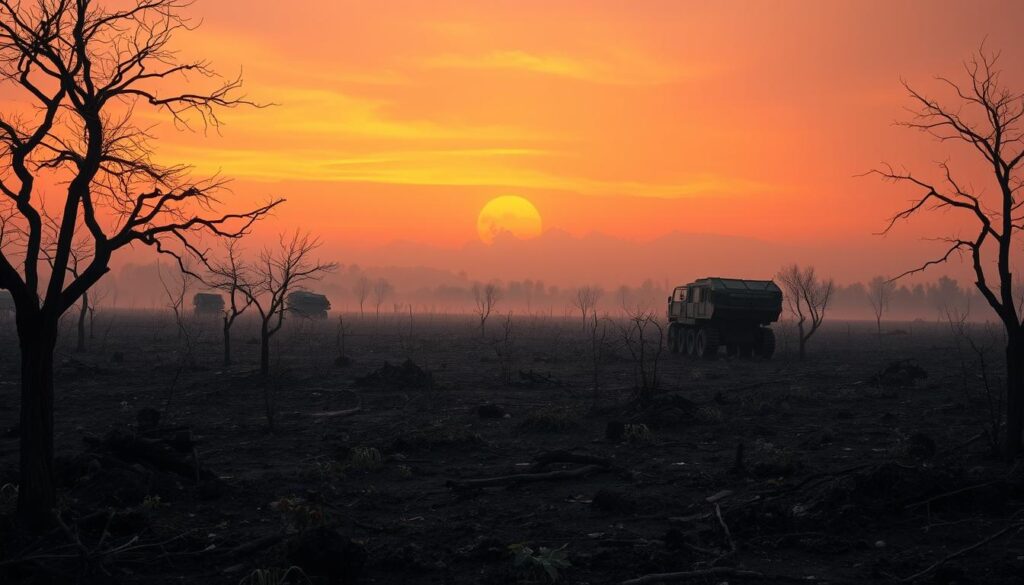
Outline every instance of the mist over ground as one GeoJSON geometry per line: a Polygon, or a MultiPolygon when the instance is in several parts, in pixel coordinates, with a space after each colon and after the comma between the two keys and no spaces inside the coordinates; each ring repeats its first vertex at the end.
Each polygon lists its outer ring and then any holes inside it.
{"type": "MultiPolygon", "coordinates": [[[[841,319],[875,319],[868,293],[872,278],[890,278],[921,264],[929,255],[929,242],[920,242],[908,252],[884,254],[885,239],[877,238],[878,249],[825,244],[816,248],[722,235],[673,233],[646,241],[627,240],[599,234],[577,237],[558,230],[550,230],[537,239],[521,240],[504,233],[491,246],[475,242],[456,248],[431,247],[411,242],[398,242],[372,249],[347,250],[326,244],[318,251],[321,259],[338,262],[339,268],[305,288],[327,295],[335,311],[360,312],[357,284],[364,278],[370,283],[387,282],[382,298],[369,291],[362,304],[362,312],[474,312],[473,284],[496,283],[500,290],[497,312],[539,313],[562,317],[578,313],[573,304],[578,288],[587,286],[601,289],[597,312],[615,314],[638,309],[663,312],[666,298],[674,287],[707,276],[772,279],[783,265],[797,261],[816,266],[820,274],[834,278],[836,286],[828,314],[841,319]]],[[[958,262],[938,270],[897,280],[883,317],[894,320],[945,320],[950,312],[978,321],[989,320],[993,315],[958,262]]],[[[142,255],[112,271],[101,284],[106,304],[120,308],[162,308],[168,303],[163,283],[180,280],[178,268],[165,259],[142,255]]],[[[190,293],[207,290],[200,281],[190,283],[190,293]]]]}

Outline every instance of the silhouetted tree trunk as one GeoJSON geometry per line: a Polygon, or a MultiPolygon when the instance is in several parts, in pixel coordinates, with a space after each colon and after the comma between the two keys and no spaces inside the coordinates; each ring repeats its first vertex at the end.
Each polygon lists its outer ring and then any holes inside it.
{"type": "Polygon", "coordinates": [[[223,350],[224,366],[227,367],[231,365],[231,323],[226,313],[223,319],[223,350]]]}
{"type": "Polygon", "coordinates": [[[77,338],[76,351],[81,352],[86,351],[86,322],[89,311],[89,299],[87,291],[82,296],[81,306],[77,324],[77,338]]]}
{"type": "Polygon", "coordinates": [[[1007,426],[1007,453],[1015,454],[1020,453],[1022,446],[1022,433],[1024,433],[1024,336],[1019,329],[1008,336],[1006,352],[1007,368],[1006,406],[1007,410],[1006,420],[1007,426]]]}
{"type": "Polygon", "coordinates": [[[1003,324],[1006,334],[1006,421],[1005,455],[1011,459],[1020,455],[1024,444],[1024,320],[1019,306],[1021,295],[1014,282],[1012,255],[1020,250],[1020,189],[1024,165],[1024,94],[1011,90],[1002,83],[998,66],[999,53],[986,53],[983,48],[964,64],[968,79],[961,84],[940,76],[941,81],[954,91],[956,103],[947,106],[903,83],[917,107],[914,117],[902,126],[930,134],[942,143],[955,142],[972,147],[961,152],[977,155],[966,167],[992,169],[989,184],[974,187],[974,177],[965,183],[948,160],[938,163],[938,182],[889,165],[871,172],[889,181],[909,185],[920,193],[909,206],[894,215],[884,231],[889,232],[895,225],[924,211],[937,210],[956,212],[963,220],[952,237],[940,238],[947,246],[943,254],[900,276],[917,273],[933,265],[945,263],[954,254],[968,253],[973,267],[976,287],[1003,324]]]}
{"type": "Polygon", "coordinates": [[[809,337],[805,335],[804,324],[802,320],[797,323],[798,329],[798,336],[799,340],[798,349],[798,356],[800,360],[804,359],[806,355],[806,347],[809,337]]]}
{"type": "Polygon", "coordinates": [[[267,323],[265,320],[261,326],[261,343],[260,366],[260,373],[265,376],[269,374],[270,366],[270,341],[272,335],[267,323]]]}
{"type": "Polygon", "coordinates": [[[114,252],[139,243],[176,256],[197,251],[187,244],[201,229],[216,236],[237,237],[280,202],[276,200],[247,213],[202,215],[217,203],[212,194],[224,183],[217,180],[195,182],[177,166],[162,167],[153,161],[151,146],[127,102],[137,107],[156,109],[185,124],[189,118],[217,127],[216,109],[253,103],[232,97],[241,82],[230,79],[207,91],[190,85],[186,93],[176,93],[173,86],[188,72],[213,76],[205,63],[176,63],[168,47],[175,32],[189,28],[177,12],[188,3],[171,0],[138,0],[118,9],[96,0],[29,2],[0,0],[0,81],[4,95],[26,106],[15,112],[6,107],[0,114],[0,149],[4,159],[0,190],[18,210],[0,233],[0,288],[10,291],[15,301],[21,361],[20,474],[17,515],[21,527],[36,531],[52,523],[56,501],[53,477],[54,388],[53,363],[59,321],[108,270],[114,252]],[[38,184],[61,192],[51,206],[41,206],[38,184]],[[20,238],[21,246],[4,246],[3,235],[20,238]],[[87,250],[80,254],[76,236],[85,237],[87,250]],[[39,268],[44,261],[50,269],[41,275],[39,268]]]}
{"type": "Polygon", "coordinates": [[[36,530],[46,527],[50,521],[50,511],[56,507],[56,496],[52,470],[54,450],[53,443],[53,412],[54,398],[53,375],[53,360],[57,329],[57,321],[39,316],[23,316],[24,311],[19,311],[18,322],[21,356],[20,470],[21,474],[18,515],[25,528],[36,530]]]}

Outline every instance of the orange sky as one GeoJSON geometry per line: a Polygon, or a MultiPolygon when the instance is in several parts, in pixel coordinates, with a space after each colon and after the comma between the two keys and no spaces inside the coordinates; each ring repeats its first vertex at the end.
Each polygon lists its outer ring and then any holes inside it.
{"type": "MultiPolygon", "coordinates": [[[[220,136],[163,131],[160,157],[236,178],[234,190],[243,199],[282,195],[290,201],[265,231],[298,224],[319,233],[332,248],[363,249],[401,240],[454,248],[476,240],[477,211],[492,197],[510,194],[528,197],[541,212],[545,227],[580,236],[594,232],[645,241],[674,231],[741,235],[813,249],[823,243],[869,244],[888,216],[910,196],[906,190],[853,176],[885,160],[925,169],[946,155],[923,136],[891,126],[908,104],[900,77],[932,90],[932,74],[956,74],[960,63],[983,41],[1003,51],[1009,81],[1022,81],[1018,65],[1024,57],[1024,2],[852,2],[512,1],[506,2],[424,1],[201,0],[190,10],[204,25],[180,39],[183,54],[207,57],[224,75],[244,71],[247,95],[275,107],[227,112],[220,136]]],[[[906,228],[892,238],[892,247],[908,247],[948,217],[906,228]]]]}

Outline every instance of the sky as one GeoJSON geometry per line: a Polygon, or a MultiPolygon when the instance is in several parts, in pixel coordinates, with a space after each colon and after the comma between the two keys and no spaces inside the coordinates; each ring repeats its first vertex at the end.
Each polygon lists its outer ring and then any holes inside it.
{"type": "MultiPolygon", "coordinates": [[[[160,125],[158,159],[193,164],[197,174],[218,173],[233,178],[232,191],[240,203],[280,195],[289,201],[257,234],[257,239],[300,225],[323,238],[324,252],[343,262],[428,264],[443,256],[446,269],[457,269],[461,252],[482,278],[524,277],[533,256],[573,252],[558,272],[566,281],[594,278],[593,258],[584,245],[563,246],[564,239],[622,241],[624,249],[679,233],[725,236],[719,245],[699,250],[666,250],[665,266],[684,263],[686,254],[702,253],[702,266],[720,264],[726,273],[735,257],[757,255],[760,241],[848,281],[902,270],[928,258],[937,249],[922,237],[960,233],[956,215],[943,214],[917,221],[882,239],[877,233],[914,192],[859,175],[886,161],[934,175],[936,161],[966,158],[968,153],[893,124],[909,117],[903,79],[930,94],[945,96],[934,75],[962,75],[962,61],[981,45],[1002,51],[1007,83],[1022,82],[1024,2],[763,1],[757,2],[615,1],[430,1],[199,0],[188,11],[202,26],[178,38],[182,58],[203,58],[226,76],[244,75],[246,96],[269,107],[227,110],[220,132],[186,132],[160,125]],[[547,247],[525,242],[520,253],[506,250],[491,263],[470,261],[488,253],[478,234],[477,216],[488,201],[507,194],[529,199],[541,215],[547,247]]],[[[962,172],[982,184],[985,176],[967,164],[962,172]]]]}

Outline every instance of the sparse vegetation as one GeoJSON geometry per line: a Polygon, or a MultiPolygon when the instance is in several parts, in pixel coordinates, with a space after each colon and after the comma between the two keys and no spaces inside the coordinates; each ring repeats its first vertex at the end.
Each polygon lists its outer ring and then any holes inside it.
{"type": "MultiPolygon", "coordinates": [[[[878,174],[918,192],[892,224],[936,208],[964,214],[978,229],[943,241],[946,253],[907,275],[966,252],[978,291],[968,292],[949,276],[927,284],[882,277],[841,287],[809,265],[791,264],[766,281],[765,265],[731,244],[756,247],[759,240],[651,234],[660,276],[617,288],[598,315],[603,288],[619,282],[601,256],[558,256],[557,284],[519,276],[553,243],[579,243],[628,259],[632,279],[649,266],[623,252],[620,240],[574,233],[633,192],[663,212],[640,231],[708,218],[709,206],[681,199],[712,188],[738,188],[737,199],[708,198],[726,214],[748,214],[732,231],[758,225],[785,231],[809,218],[764,212],[790,196],[769,190],[789,184],[802,194],[823,169],[789,177],[768,167],[792,156],[770,156],[729,176],[710,154],[679,147],[677,138],[710,148],[741,143],[726,129],[712,142],[644,117],[679,99],[678,71],[643,66],[646,53],[676,44],[661,28],[633,26],[642,2],[620,11],[632,30],[654,35],[638,54],[629,34],[611,44],[611,61],[541,47],[476,55],[473,43],[508,44],[494,23],[528,24],[586,50],[582,29],[609,30],[609,22],[558,9],[559,23],[517,18],[511,5],[486,27],[429,8],[393,11],[404,25],[374,18],[373,6],[248,11],[292,32],[325,21],[336,38],[314,38],[321,72],[297,62],[304,46],[257,51],[266,72],[312,82],[270,98],[304,107],[328,97],[320,121],[291,117],[271,122],[277,154],[260,153],[245,132],[228,158],[191,148],[157,149],[160,115],[177,127],[217,131],[222,109],[263,106],[238,95],[239,80],[215,76],[205,61],[181,61],[210,47],[177,38],[197,25],[184,17],[192,0],[0,0],[0,379],[0,584],[119,583],[289,585],[540,583],[974,583],[1020,585],[1024,531],[1024,295],[1013,273],[1024,223],[1024,95],[1005,90],[991,54],[967,63],[968,83],[949,82],[951,108],[910,89],[920,111],[909,125],[981,157],[964,182],[943,162],[938,183],[889,167],[878,174]],[[543,223],[534,204],[515,196],[527,215],[479,214],[480,242],[450,252],[477,259],[463,272],[406,262],[409,243],[349,258],[377,221],[395,221],[414,242],[440,215],[418,213],[400,189],[421,189],[440,214],[523,178],[552,220],[573,216],[578,227],[543,223]],[[508,96],[475,86],[466,95],[482,104],[511,99],[505,112],[549,122],[558,112],[518,102],[543,94],[557,107],[580,86],[588,91],[571,123],[602,131],[628,126],[662,141],[657,151],[545,132],[524,132],[447,101],[447,83],[483,75],[519,84],[508,96]],[[302,185],[328,243],[302,230],[270,225],[278,239],[242,240],[281,200],[238,213],[219,210],[227,180],[199,177],[199,170],[220,166],[258,170],[258,186],[302,185]],[[329,51],[370,39],[374,51],[401,45],[402,57],[375,55],[366,71],[329,51]],[[378,219],[334,216],[360,196],[384,198],[378,219]],[[393,107],[424,76],[435,82],[410,112],[393,107]],[[595,210],[552,203],[576,184],[595,210]],[[102,343],[89,342],[95,312],[109,290],[102,343]],[[969,308],[983,297],[999,322],[971,322],[969,308]],[[404,44],[423,37],[445,52],[417,55],[404,44]],[[175,152],[197,152],[197,168],[164,163],[175,152]],[[662,169],[632,174],[621,152],[662,169]],[[638,119],[603,123],[610,106],[638,119]],[[424,116],[439,103],[452,107],[444,121],[424,116]],[[324,79],[345,84],[346,93],[317,91],[324,79]],[[152,247],[167,264],[122,249],[152,247]],[[442,165],[478,164],[464,175],[442,165]],[[345,152],[361,140],[375,152],[345,152]],[[329,249],[347,265],[319,259],[329,249]],[[414,61],[422,72],[391,71],[414,61]],[[746,189],[773,196],[759,203],[746,189]],[[329,189],[339,202],[320,206],[329,189]]],[[[799,87],[782,84],[793,110],[811,116],[799,87]]],[[[255,52],[235,28],[226,31],[237,52],[255,52]]],[[[763,152],[784,152],[766,132],[754,141],[763,152]]],[[[862,92],[827,107],[865,107],[862,92]]],[[[657,12],[666,27],[679,25],[667,3],[657,12]]],[[[832,249],[783,252],[829,259],[832,249]]],[[[849,275],[849,264],[819,267],[849,275]]],[[[456,256],[437,252],[437,267],[456,256]]]]}
{"type": "Polygon", "coordinates": [[[568,559],[568,554],[565,546],[559,548],[539,547],[535,550],[531,547],[524,544],[513,544],[508,547],[513,556],[513,566],[525,577],[532,580],[542,576],[550,582],[555,583],[560,579],[562,572],[572,566],[568,559]]]}
{"type": "Polygon", "coordinates": [[[239,581],[239,585],[282,585],[300,583],[309,583],[310,581],[301,568],[294,566],[286,568],[278,568],[276,567],[255,569],[239,581]]]}

